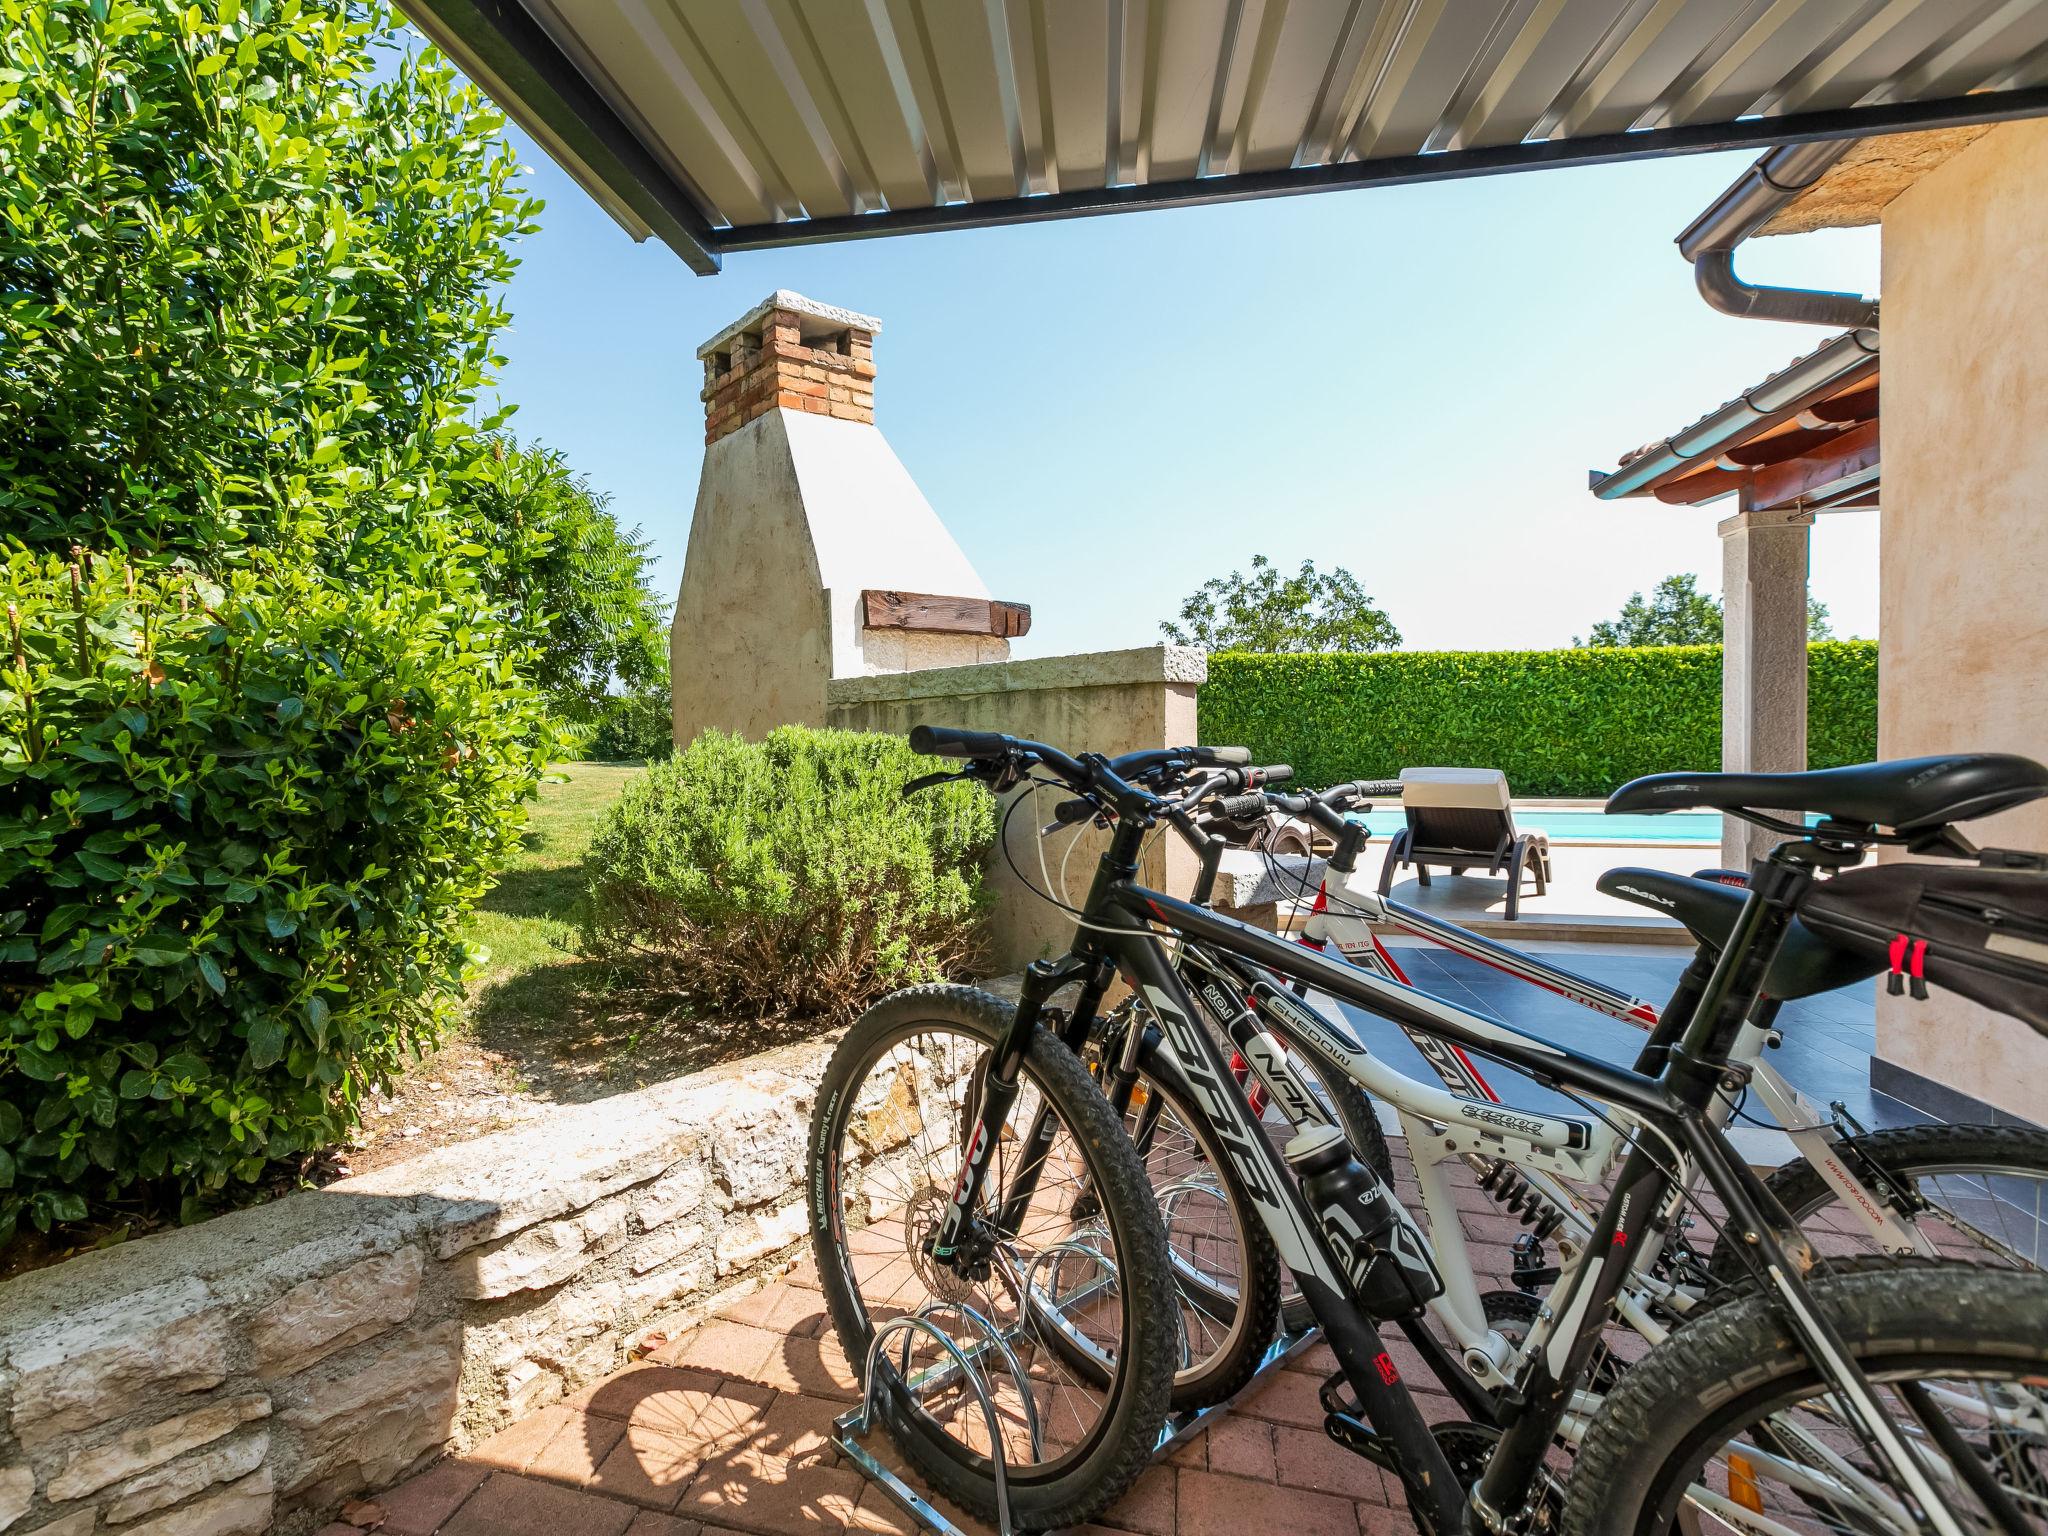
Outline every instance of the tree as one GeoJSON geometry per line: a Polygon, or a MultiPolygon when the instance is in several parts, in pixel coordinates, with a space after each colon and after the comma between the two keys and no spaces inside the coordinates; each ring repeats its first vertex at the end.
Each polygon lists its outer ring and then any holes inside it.
{"type": "Polygon", "coordinates": [[[1312,561],[1304,560],[1295,575],[1285,576],[1263,556],[1253,556],[1250,575],[1238,573],[1208,581],[1181,605],[1177,622],[1162,622],[1160,630],[1176,643],[1200,647],[1211,652],[1238,651],[1277,653],[1326,652],[1359,653],[1394,649],[1401,643],[1401,635],[1384,611],[1376,607],[1351,572],[1341,567],[1319,574],[1312,561]]]}
{"type": "Polygon", "coordinates": [[[516,615],[533,654],[527,670],[558,719],[579,725],[597,721],[615,696],[658,693],[667,697],[668,603],[653,585],[648,541],[638,526],[622,529],[605,496],[571,471],[563,454],[536,443],[520,444],[508,434],[493,441],[491,457],[467,489],[477,538],[488,542],[495,558],[490,585],[516,615]]]}
{"type": "Polygon", "coordinates": [[[0,610],[0,1019],[0,1233],[168,1200],[210,1201],[346,1134],[366,1099],[452,1022],[474,956],[464,933],[478,901],[514,850],[549,740],[521,618],[493,587],[520,523],[482,540],[468,489],[491,472],[489,388],[514,241],[535,226],[496,110],[434,51],[409,44],[384,0],[261,0],[185,6],[161,0],[0,0],[0,610]]]}
{"type": "MultiPolygon", "coordinates": [[[[1583,647],[1659,646],[1721,643],[1723,636],[1723,611],[1720,599],[1697,589],[1698,576],[1688,573],[1664,577],[1647,602],[1641,592],[1633,593],[1616,619],[1595,623],[1589,636],[1573,643],[1583,647]]],[[[1808,639],[1814,641],[1832,638],[1827,606],[1809,597],[1808,604],[1808,639]]]]}

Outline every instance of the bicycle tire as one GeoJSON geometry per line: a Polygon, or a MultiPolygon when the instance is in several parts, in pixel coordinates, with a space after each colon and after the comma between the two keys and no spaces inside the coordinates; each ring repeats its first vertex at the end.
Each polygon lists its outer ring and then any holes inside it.
{"type": "MultiPolygon", "coordinates": [[[[1011,1512],[1019,1530],[1055,1529],[1087,1523],[1122,1495],[1150,1463],[1168,1408],[1175,1340],[1165,1236],[1136,1149],[1079,1058],[1043,1031],[1034,1031],[1023,1070],[1071,1132],[1115,1238],[1122,1312],[1118,1365],[1096,1426],[1058,1472],[1038,1465],[1008,1469],[1011,1512]]],[[[813,1249],[828,1314],[863,1390],[874,1325],[861,1303],[847,1248],[840,1238],[840,1140],[856,1110],[863,1069],[923,1023],[994,1045],[1012,1021],[1014,1006],[979,989],[934,984],[896,992],[870,1008],[842,1037],[820,1082],[810,1133],[807,1192],[813,1249]]],[[[891,1370],[891,1383],[875,1394],[876,1417],[902,1453],[936,1489],[985,1521],[996,1517],[993,1464],[911,1409],[891,1370]]]]}
{"type": "MultiPolygon", "coordinates": [[[[1843,1148],[1867,1156],[1892,1177],[1905,1181],[1957,1172],[2004,1173],[2041,1180],[2048,1188],[2048,1131],[2023,1127],[1982,1125],[1922,1125],[1878,1131],[1844,1139],[1843,1148]]],[[[1836,1191],[1805,1158],[1779,1166],[1766,1180],[1767,1188],[1801,1224],[1838,1202],[1836,1191]]],[[[1708,1274],[1717,1285],[1737,1284],[1748,1274],[1740,1245],[1723,1237],[1709,1255],[1708,1274]]],[[[2038,1231],[2034,1267],[2041,1268],[2038,1231]]]]}
{"type": "MultiPolygon", "coordinates": [[[[1785,1320],[1785,1309],[1775,1295],[1754,1290],[1703,1310],[1632,1367],[1606,1395],[1584,1438],[1567,1489],[1561,1536],[1646,1536],[1672,1527],[1670,1510],[1723,1435],[1826,1385],[1785,1320]]],[[[1807,1287],[1811,1304],[1838,1330],[1860,1367],[1875,1381],[1977,1369],[1997,1380],[2039,1375],[2048,1368],[2048,1342],[2038,1323],[2048,1312],[2048,1274],[1923,1261],[1859,1263],[1816,1276],[1807,1287]]]]}
{"type": "MultiPolygon", "coordinates": [[[[1175,1413],[1208,1407],[1229,1400],[1251,1379],[1275,1335],[1280,1309],[1281,1278],[1277,1251],[1233,1163],[1214,1146],[1206,1146],[1202,1153],[1218,1174],[1244,1253],[1235,1297],[1205,1285],[1186,1263],[1171,1266],[1176,1290],[1210,1315],[1229,1317],[1234,1329],[1229,1342],[1194,1368],[1175,1371],[1170,1400],[1175,1413]],[[1237,1327],[1241,1309],[1246,1325],[1237,1327]]],[[[1141,1080],[1151,1092],[1158,1092],[1181,1123],[1198,1137],[1209,1122],[1177,1067],[1157,1055],[1144,1067],[1141,1080]]],[[[1079,1372],[1091,1371],[1093,1364],[1077,1352],[1069,1356],[1069,1365],[1079,1372]]],[[[1049,1334],[1047,1342],[1057,1349],[1063,1335],[1049,1334]]],[[[1173,1234],[1168,1232],[1169,1261],[1172,1265],[1173,1234]]]]}

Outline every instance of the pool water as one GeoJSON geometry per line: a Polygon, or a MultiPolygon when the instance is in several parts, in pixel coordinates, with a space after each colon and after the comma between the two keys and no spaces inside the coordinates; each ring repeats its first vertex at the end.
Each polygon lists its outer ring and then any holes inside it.
{"type": "MultiPolygon", "coordinates": [[[[1722,819],[1717,813],[1682,812],[1659,815],[1626,814],[1610,815],[1594,810],[1516,808],[1512,814],[1518,830],[1545,832],[1551,840],[1609,843],[1685,843],[1718,846],[1722,837],[1722,819]]],[[[1400,808],[1375,808],[1364,819],[1375,839],[1390,836],[1406,825],[1400,808]]]]}

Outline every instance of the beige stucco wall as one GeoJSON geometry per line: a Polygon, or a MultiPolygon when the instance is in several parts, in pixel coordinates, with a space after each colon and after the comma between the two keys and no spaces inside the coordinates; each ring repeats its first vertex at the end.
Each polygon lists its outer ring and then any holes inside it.
{"type": "MultiPolygon", "coordinates": [[[[1883,217],[1884,468],[1881,549],[1880,754],[1890,758],[1953,750],[2003,750],[2048,760],[2048,121],[2001,125],[1898,197],[1883,217]]],[[[1879,994],[1878,1056],[2016,1115],[2048,1123],[2048,1040],[1962,1000],[1944,996],[1920,1004],[1879,994]]],[[[2048,849],[2048,803],[2037,804],[1969,827],[1971,837],[1987,845],[2048,849]]]]}
{"type": "Polygon", "coordinates": [[[757,737],[783,723],[822,724],[832,651],[829,621],[782,412],[774,411],[711,445],[706,451],[671,635],[672,712],[676,743],[683,746],[708,726],[757,737]]]}
{"type": "Polygon", "coordinates": [[[682,746],[710,726],[756,738],[785,723],[824,724],[826,682],[833,677],[989,662],[1008,658],[1008,642],[998,637],[863,629],[860,608],[862,590],[886,589],[986,598],[988,590],[875,426],[775,409],[712,443],[706,451],[670,639],[674,740],[682,746]]]}
{"type": "MultiPolygon", "coordinates": [[[[1197,742],[1196,693],[1207,674],[1202,652],[1165,646],[836,680],[829,685],[829,725],[905,734],[917,723],[989,730],[1059,746],[1073,755],[1093,750],[1107,754],[1197,742]]],[[[1074,934],[1073,920],[1022,888],[998,850],[991,862],[995,899],[996,968],[1010,972],[1037,958],[1064,953],[1074,934]]],[[[1070,899],[1077,903],[1085,896],[1104,838],[1089,828],[1057,832],[1041,844],[1038,831],[1051,820],[1059,796],[1047,790],[1008,820],[1009,857],[1038,885],[1041,846],[1055,889],[1065,862],[1070,899]]],[[[1156,838],[1140,867],[1141,880],[1176,894],[1188,894],[1196,872],[1195,854],[1170,834],[1156,838]]]]}

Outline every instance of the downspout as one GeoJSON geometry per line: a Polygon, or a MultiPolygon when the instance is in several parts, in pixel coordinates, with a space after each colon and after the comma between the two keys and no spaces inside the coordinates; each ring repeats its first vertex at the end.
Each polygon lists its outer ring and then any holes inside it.
{"type": "Polygon", "coordinates": [[[1713,308],[1736,317],[1776,320],[1854,330],[1875,330],[1878,324],[1878,301],[1850,293],[1773,287],[1746,283],[1734,270],[1734,250],[1785,205],[1820,179],[1857,141],[1837,140],[1778,147],[1760,158],[1677,238],[1680,253],[1693,263],[1698,290],[1713,308]]]}

